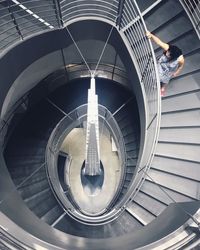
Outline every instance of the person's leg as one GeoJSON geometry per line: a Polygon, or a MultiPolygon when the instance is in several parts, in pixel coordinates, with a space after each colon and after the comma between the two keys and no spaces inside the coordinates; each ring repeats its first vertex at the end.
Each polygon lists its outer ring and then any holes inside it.
{"type": "Polygon", "coordinates": [[[165,94],[167,83],[160,82],[162,83],[160,83],[161,85],[161,96],[162,98],[165,94]]]}

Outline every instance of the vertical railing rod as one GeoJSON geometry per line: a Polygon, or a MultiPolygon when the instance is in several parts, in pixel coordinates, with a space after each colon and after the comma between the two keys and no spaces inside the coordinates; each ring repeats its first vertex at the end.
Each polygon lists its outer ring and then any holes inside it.
{"type": "Polygon", "coordinates": [[[61,20],[58,9],[57,2],[56,0],[52,0],[53,2],[53,6],[55,13],[56,18],[58,23],[58,27],[61,28],[62,24],[61,25],[61,20]]]}
{"type": "Polygon", "coordinates": [[[64,21],[63,23],[62,13],[61,9],[60,2],[59,0],[53,0],[53,1],[55,4],[57,11],[59,23],[60,27],[64,27],[64,21]]]}
{"type": "MultiPolygon", "coordinates": [[[[136,10],[133,5],[133,3],[129,3],[131,4],[131,8],[129,8],[133,11],[132,12],[138,19],[135,24],[136,24],[138,28],[139,34],[140,39],[144,39],[144,29],[141,22],[141,17],[140,17],[138,12],[136,12],[136,10]]],[[[146,51],[149,51],[149,47],[147,45],[147,43],[146,43],[141,40],[142,46],[141,46],[144,57],[145,60],[146,58],[146,51]]]]}
{"type": "Polygon", "coordinates": [[[151,59],[151,55],[149,55],[147,61],[147,62],[144,69],[141,80],[142,82],[143,80],[146,75],[148,71],[149,66],[151,59]]]}
{"type": "Polygon", "coordinates": [[[121,0],[120,2],[119,0],[118,11],[118,16],[116,24],[119,28],[120,31],[121,27],[121,22],[122,16],[124,5],[125,0],[121,0]]]}
{"type": "MultiPolygon", "coordinates": [[[[141,56],[140,51],[136,46],[137,42],[138,42],[133,34],[133,32],[136,34],[138,32],[136,31],[132,31],[132,29],[136,28],[132,26],[130,27],[129,28],[129,29],[125,31],[125,33],[128,39],[133,51],[136,58],[137,59],[141,56]]],[[[142,72],[142,68],[143,68],[141,64],[138,64],[138,66],[142,72]]]]}
{"type": "Polygon", "coordinates": [[[157,112],[153,117],[146,129],[148,130],[151,126],[153,122],[157,116],[157,112]]]}
{"type": "MultiPolygon", "coordinates": [[[[135,42],[136,50],[135,48],[135,53],[138,54],[138,58],[141,58],[143,54],[142,51],[146,51],[145,47],[142,42],[141,48],[143,49],[140,49],[140,45],[138,44],[138,40],[140,40],[144,35],[145,34],[141,34],[140,28],[139,19],[134,23],[133,27],[135,27],[134,33],[138,35],[137,36],[134,36],[132,31],[131,34],[131,35],[133,39],[135,42]],[[135,37],[137,37],[137,41],[136,39],[135,37]]],[[[134,7],[129,4],[129,2],[128,0],[126,9],[130,16],[131,17],[134,17],[136,19],[138,16],[136,12],[133,11],[134,7]]],[[[139,62],[139,67],[140,67],[142,72],[143,72],[145,68],[144,65],[143,60],[140,64],[139,62]]],[[[132,18],[130,18],[131,21],[132,18]]]]}
{"type": "Polygon", "coordinates": [[[63,63],[64,68],[65,70],[65,74],[68,81],[69,79],[68,72],[66,66],[66,62],[63,48],[61,48],[61,52],[63,63]]]}
{"type": "Polygon", "coordinates": [[[21,32],[18,24],[14,15],[14,14],[11,9],[10,1],[7,1],[8,6],[8,10],[10,14],[11,18],[13,21],[15,27],[17,31],[17,32],[19,35],[22,41],[24,38],[21,32]]]}
{"type": "MultiPolygon", "coordinates": [[[[137,28],[136,28],[134,32],[135,33],[137,33],[137,35],[138,36],[134,36],[132,31],[129,35],[129,36],[131,39],[132,43],[131,46],[132,44],[132,48],[134,52],[134,53],[138,58],[142,56],[140,49],[135,48],[134,50],[134,47],[138,44],[138,40],[137,41],[136,37],[138,38],[139,36],[139,34],[137,28]]],[[[134,16],[130,14],[129,9],[129,5],[127,9],[126,5],[124,8],[124,17],[128,18],[127,19],[127,21],[128,23],[130,19],[131,20],[131,16],[133,18],[135,18],[134,16]],[[130,15],[130,18],[129,17],[130,15]]],[[[134,28],[135,28],[135,24],[128,29],[130,30],[134,28]]],[[[127,3],[128,5],[128,2],[127,3]]],[[[140,68],[140,65],[139,66],[140,68]]]]}
{"type": "Polygon", "coordinates": [[[179,0],[180,3],[187,14],[189,19],[190,19],[190,20],[199,39],[200,39],[200,31],[199,27],[200,19],[200,4],[199,0],[197,3],[196,1],[194,2],[183,0],[179,0]],[[193,12],[195,12],[196,16],[194,16],[193,12]]]}

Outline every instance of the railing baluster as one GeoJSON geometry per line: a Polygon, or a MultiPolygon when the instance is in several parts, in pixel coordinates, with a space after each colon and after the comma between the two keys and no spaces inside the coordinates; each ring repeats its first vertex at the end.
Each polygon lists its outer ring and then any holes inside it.
{"type": "Polygon", "coordinates": [[[118,16],[116,24],[117,27],[118,25],[120,31],[121,27],[121,22],[124,5],[124,1],[126,0],[121,0],[120,2],[119,0],[118,12],[118,16]]]}
{"type": "Polygon", "coordinates": [[[10,1],[7,1],[8,5],[8,10],[10,14],[11,18],[13,21],[15,27],[22,41],[24,38],[20,30],[17,22],[15,18],[14,14],[11,9],[10,1]]]}
{"type": "MultiPolygon", "coordinates": [[[[20,3],[11,6],[17,7],[16,11],[9,7],[10,14],[18,33],[22,39],[45,29],[54,28],[48,21],[47,17],[49,13],[55,16],[51,24],[58,23],[60,28],[68,25],[73,20],[87,17],[104,19],[110,22],[114,26],[118,26],[122,36],[125,36],[129,43],[131,56],[134,58],[137,65],[135,65],[138,69],[138,75],[140,79],[141,89],[144,94],[144,104],[146,108],[145,112],[146,118],[144,116],[145,128],[148,126],[148,131],[145,129],[143,140],[140,148],[141,152],[136,169],[140,169],[144,167],[146,172],[150,166],[154,148],[156,143],[157,130],[159,125],[160,113],[160,108],[159,85],[156,68],[157,70],[155,57],[152,46],[149,41],[145,36],[146,27],[142,16],[135,0],[124,0],[120,1],[116,0],[111,1],[103,0],[80,0],[71,0],[67,1],[51,0],[50,9],[40,9],[40,6],[45,6],[38,0],[36,5],[34,5],[36,1],[32,0],[33,7],[29,7],[29,1],[24,2],[24,5],[20,3]],[[30,29],[28,31],[23,37],[21,33],[23,26],[19,28],[19,24],[23,25],[23,19],[28,20],[30,19],[36,21],[33,27],[28,25],[30,29]],[[153,136],[148,137],[149,133],[153,136]],[[17,19],[17,17],[20,11],[20,15],[17,19]],[[42,28],[40,27],[42,23],[42,28]]],[[[130,198],[137,192],[138,188],[144,177],[141,172],[139,175],[135,174],[135,178],[132,182],[130,188],[122,200],[124,209],[130,198]]],[[[62,52],[64,67],[66,67],[63,51],[62,52]]],[[[65,115],[66,115],[63,111],[56,107],[65,115]]],[[[123,162],[127,162],[125,158],[123,162]]]]}
{"type": "Polygon", "coordinates": [[[179,0],[179,1],[185,10],[185,11],[187,14],[193,25],[195,32],[196,30],[197,35],[199,38],[200,39],[200,8],[200,4],[199,0],[179,0]]]}
{"type": "Polygon", "coordinates": [[[53,0],[56,10],[56,15],[57,13],[58,21],[61,28],[62,26],[63,28],[64,24],[62,16],[61,8],[59,0],[53,0]]]}

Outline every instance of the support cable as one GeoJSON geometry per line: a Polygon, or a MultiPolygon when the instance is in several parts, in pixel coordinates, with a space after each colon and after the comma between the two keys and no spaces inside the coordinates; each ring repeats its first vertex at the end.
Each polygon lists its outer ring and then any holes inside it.
{"type": "Polygon", "coordinates": [[[133,96],[131,97],[124,103],[115,111],[112,113],[113,118],[123,107],[125,107],[133,98],[133,96]]]}
{"type": "MultiPolygon", "coordinates": [[[[85,64],[86,65],[91,76],[91,77],[93,76],[94,77],[95,75],[101,60],[104,53],[109,40],[111,35],[114,28],[114,26],[112,26],[109,33],[103,48],[99,58],[96,66],[94,71],[93,73],[89,66],[81,51],[72,35],[67,26],[66,25],[66,29],[70,37],[78,51],[85,64]]],[[[115,19],[115,23],[117,21],[118,15],[117,15],[115,19]]]]}
{"type": "Polygon", "coordinates": [[[66,25],[66,29],[70,37],[78,51],[86,66],[87,67],[90,74],[92,77],[92,72],[87,62],[82,53],[77,44],[72,35],[67,26],[66,25]]]}
{"type": "Polygon", "coordinates": [[[67,117],[73,121],[73,118],[69,116],[71,115],[68,114],[59,107],[53,102],[48,98],[46,98],[47,101],[58,110],[67,117]]]}
{"type": "Polygon", "coordinates": [[[114,26],[112,26],[110,30],[109,34],[103,48],[100,56],[96,66],[93,74],[95,75],[101,60],[104,53],[109,40],[111,35],[114,28],[114,26]]]}

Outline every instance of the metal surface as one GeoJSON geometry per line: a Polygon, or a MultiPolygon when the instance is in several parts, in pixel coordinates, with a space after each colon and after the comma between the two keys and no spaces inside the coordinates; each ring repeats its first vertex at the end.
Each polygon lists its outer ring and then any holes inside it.
{"type": "MultiPolygon", "coordinates": [[[[115,203],[113,202],[119,194],[122,188],[121,186],[123,182],[123,176],[126,170],[126,155],[124,141],[123,137],[119,128],[114,118],[110,112],[102,105],[98,105],[99,113],[99,118],[102,124],[108,128],[114,139],[116,145],[118,149],[118,153],[120,161],[120,165],[122,170],[122,174],[120,183],[113,198],[108,207],[106,207],[107,213],[105,213],[101,216],[87,216],[82,213],[80,208],[75,208],[77,207],[76,202],[72,203],[69,201],[72,200],[73,202],[73,197],[69,198],[63,191],[57,178],[58,174],[56,164],[57,166],[57,159],[60,147],[64,139],[67,135],[73,128],[78,126],[82,124],[87,118],[87,105],[83,105],[72,111],[60,121],[52,133],[47,146],[46,158],[47,166],[47,173],[52,190],[56,193],[55,197],[57,197],[58,201],[62,206],[65,211],[71,216],[78,220],[87,223],[96,224],[102,224],[109,221],[118,216],[121,210],[115,210],[115,203]]],[[[68,189],[67,195],[72,196],[70,192],[70,186],[68,189]]]]}
{"type": "MultiPolygon", "coordinates": [[[[153,155],[154,148],[156,144],[160,119],[160,108],[159,87],[155,56],[151,45],[145,36],[146,29],[144,21],[136,2],[134,1],[120,2],[116,0],[109,2],[101,0],[91,1],[87,0],[65,1],[50,1],[46,2],[35,0],[30,2],[26,0],[20,3],[16,0],[12,0],[13,4],[9,6],[9,10],[13,17],[15,17],[14,21],[19,32],[24,37],[31,33],[31,35],[38,31],[37,24],[45,29],[51,29],[65,25],[70,21],[79,18],[87,16],[87,18],[95,17],[98,18],[104,18],[105,20],[113,22],[113,25],[119,25],[121,28],[121,34],[126,37],[129,44],[131,53],[134,61],[138,69],[138,73],[142,86],[145,103],[145,110],[146,114],[144,128],[143,139],[141,139],[139,159],[137,169],[144,169],[144,171],[148,171],[153,155]],[[26,27],[25,25],[25,31],[30,29],[32,30],[24,33],[20,25],[25,23],[20,21],[22,18],[35,19],[36,23],[36,27],[32,28],[33,25],[26,27]],[[53,13],[53,20],[50,24],[47,13],[53,13]],[[120,20],[118,17],[120,10],[120,20]],[[52,25],[55,21],[56,25],[52,25]]],[[[144,172],[140,172],[132,185],[130,192],[124,198],[124,202],[129,200],[131,194],[136,191],[136,187],[142,184],[141,180],[145,177],[144,172]]],[[[76,43],[67,26],[66,27],[73,41],[76,43]]],[[[4,0],[1,4],[5,4],[4,0]]]]}
{"type": "Polygon", "coordinates": [[[12,0],[10,1],[4,0],[0,2],[0,10],[1,30],[4,30],[0,34],[0,38],[1,42],[0,47],[0,51],[2,51],[17,41],[23,40],[25,38],[39,32],[43,32],[49,29],[55,28],[59,27],[57,14],[55,12],[55,8],[56,8],[54,0],[50,0],[46,2],[36,0],[32,1],[26,1],[28,0],[22,1],[12,0]]]}
{"type": "MultiPolygon", "coordinates": [[[[199,65],[198,56],[198,51],[193,51],[186,61],[186,72],[179,79],[175,79],[176,84],[169,87],[169,92],[172,96],[163,100],[163,116],[161,126],[165,127],[162,133],[152,170],[143,186],[141,192],[135,198],[135,207],[133,202],[132,207],[127,208],[136,218],[145,224],[160,213],[163,208],[173,201],[189,201],[199,199],[199,178],[195,173],[199,167],[198,148],[198,138],[194,141],[191,137],[188,144],[186,133],[180,134],[180,138],[185,140],[177,143],[171,142],[163,142],[168,136],[168,125],[172,130],[174,126],[179,129],[186,126],[192,132],[194,127],[199,127],[199,107],[192,107],[195,102],[198,106],[198,93],[190,93],[191,95],[186,96],[188,104],[191,105],[190,109],[183,109],[184,105],[185,96],[182,92],[194,89],[199,89],[198,78],[199,72],[197,66],[199,65]],[[166,192],[163,196],[160,186],[166,192]],[[148,204],[143,203],[144,199],[148,199],[148,204]],[[162,167],[163,161],[166,166],[166,168],[162,167]],[[177,111],[176,103],[180,106],[177,111]],[[182,165],[184,169],[184,174],[182,174],[182,165]],[[192,153],[192,147],[196,153],[192,153]],[[189,190],[186,189],[188,183],[189,190]],[[170,148],[171,144],[174,149],[170,148]],[[192,96],[195,97],[194,102],[192,96]],[[172,109],[174,105],[175,109],[172,109]]],[[[134,1],[127,1],[127,7],[124,6],[124,28],[120,32],[127,32],[127,36],[131,49],[129,50],[133,53],[134,46],[138,46],[134,56],[140,61],[138,64],[140,79],[144,81],[144,92],[148,98],[147,102],[157,94],[149,87],[151,84],[151,57],[145,57],[145,60],[139,60],[145,56],[144,50],[149,46],[141,42],[145,31],[144,25],[140,30],[140,17],[131,7],[134,1]],[[136,37],[142,39],[137,42],[136,37]]],[[[195,233],[188,233],[187,224],[183,225],[183,221],[181,221],[186,214],[184,213],[180,220],[179,229],[175,228],[176,233],[168,235],[166,231],[166,237],[155,245],[148,246],[147,249],[163,246],[163,249],[172,245],[177,248],[181,246],[181,242],[186,242],[195,237],[195,233]]],[[[185,17],[176,22],[174,17],[170,27],[170,21],[163,22],[160,34],[169,39],[179,40],[179,36],[183,36],[191,30],[190,25],[184,23],[185,17]],[[180,25],[181,34],[180,35],[179,28],[175,26],[180,25]],[[188,30],[184,29],[188,27],[188,30]]],[[[134,248],[133,237],[134,236],[130,235],[120,241],[120,239],[115,242],[101,242],[101,248],[110,249],[130,249],[134,248]]],[[[84,18],[86,13],[94,17],[105,17],[105,12],[109,21],[115,20],[114,15],[110,7],[106,7],[106,10],[101,9],[101,3],[106,1],[99,1],[97,7],[102,10],[93,14],[93,8],[88,8],[86,1],[85,9],[82,12],[84,18]]],[[[164,220],[160,220],[160,223],[156,224],[154,230],[150,230],[149,237],[154,232],[159,233],[157,228],[163,225],[167,220],[172,219],[170,226],[175,226],[179,216],[181,215],[179,204],[174,204],[178,206],[175,213],[168,213],[164,220]]],[[[72,239],[78,243],[75,247],[71,241],[70,249],[83,248],[87,246],[87,249],[98,249],[97,244],[100,242],[94,241],[92,245],[85,243],[84,239],[72,239]]],[[[153,100],[153,105],[147,105],[147,111],[150,106],[150,112],[146,114],[149,121],[146,125],[150,130],[156,127],[155,122],[155,108],[153,100]]],[[[25,242],[35,242],[39,239],[35,238],[30,240],[29,236],[24,236],[25,242]]],[[[151,142],[155,140],[151,133],[147,134],[152,137],[149,144],[145,144],[151,149],[151,142]]],[[[38,242],[45,247],[55,249],[54,246],[45,245],[44,242],[38,242]]],[[[58,237],[55,241],[59,240],[63,243],[58,232],[52,232],[58,237]]],[[[74,6],[74,8],[75,19],[79,14],[74,6]]],[[[48,241],[51,241],[47,235],[40,234],[48,241]]],[[[19,238],[23,239],[24,232],[20,231],[19,238]]],[[[200,205],[194,202],[191,207],[194,208],[197,204],[197,210],[200,205]]],[[[49,229],[42,227],[43,233],[47,233],[49,229]]],[[[9,225],[7,220],[2,220],[2,224],[9,225]]],[[[12,25],[11,30],[16,28],[14,22],[11,21],[12,25]]],[[[66,237],[64,242],[69,242],[71,237],[66,237]]],[[[71,1],[79,4],[84,1],[71,1]]],[[[195,15],[196,8],[193,8],[193,15],[195,15]]],[[[146,239],[146,234],[142,235],[143,239],[146,239]]],[[[17,230],[11,232],[17,235],[17,230]]],[[[65,2],[66,1],[61,1],[61,5],[65,2]]],[[[30,215],[30,222],[33,218],[30,215]]],[[[15,38],[19,40],[19,35],[15,38]]],[[[173,136],[173,131],[169,135],[173,136]]],[[[71,17],[67,14],[66,18],[71,17]]],[[[152,158],[153,154],[151,154],[150,159],[152,158]]],[[[8,37],[12,37],[11,33],[8,37]]],[[[176,138],[179,138],[177,133],[176,138]]],[[[65,246],[66,249],[70,246],[65,246]]],[[[196,1],[189,1],[190,3],[196,1]]],[[[8,237],[12,238],[9,234],[8,237]]],[[[11,43],[15,40],[14,38],[11,43]]],[[[30,231],[31,229],[27,226],[30,231]]]]}
{"type": "Polygon", "coordinates": [[[185,10],[188,15],[199,38],[200,40],[200,4],[199,0],[179,0],[185,10]]]}

